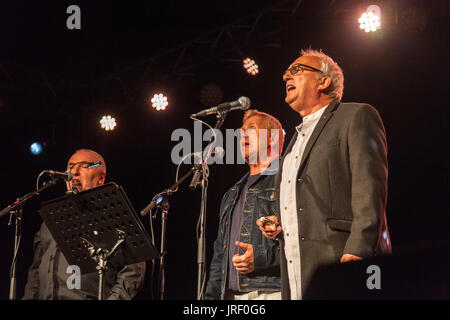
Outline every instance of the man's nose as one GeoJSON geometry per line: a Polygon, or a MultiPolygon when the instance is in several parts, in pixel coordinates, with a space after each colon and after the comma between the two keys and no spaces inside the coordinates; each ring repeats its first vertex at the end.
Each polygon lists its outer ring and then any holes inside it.
{"type": "Polygon", "coordinates": [[[282,78],[284,82],[288,82],[287,81],[292,79],[292,77],[290,73],[291,72],[286,72],[283,76],[282,78]]]}
{"type": "Polygon", "coordinates": [[[74,176],[78,176],[80,174],[80,170],[79,166],[74,166],[71,170],[71,171],[73,175],[74,176]]]}

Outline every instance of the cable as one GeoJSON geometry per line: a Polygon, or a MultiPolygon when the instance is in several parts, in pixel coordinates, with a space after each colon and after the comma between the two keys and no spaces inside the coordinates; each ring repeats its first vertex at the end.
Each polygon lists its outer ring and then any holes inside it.
{"type": "Polygon", "coordinates": [[[41,177],[45,172],[45,170],[41,172],[38,177],[36,183],[36,190],[40,189],[39,188],[39,181],[41,177]]]}
{"type": "MultiPolygon", "coordinates": [[[[155,219],[155,216],[153,214],[153,209],[152,209],[149,214],[149,218],[152,241],[152,244],[155,248],[155,238],[154,234],[153,221],[151,220],[155,219]]],[[[151,280],[152,278],[151,287],[151,298],[154,299],[154,279],[155,263],[155,259],[152,259],[151,262],[152,263],[151,268],[151,280]]]]}

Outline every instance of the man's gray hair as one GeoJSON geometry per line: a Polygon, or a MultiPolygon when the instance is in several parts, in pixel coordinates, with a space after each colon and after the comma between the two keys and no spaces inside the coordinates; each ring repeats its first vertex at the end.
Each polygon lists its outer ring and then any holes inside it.
{"type": "Polygon", "coordinates": [[[321,70],[325,76],[329,76],[331,80],[331,84],[329,88],[326,93],[330,96],[340,101],[342,99],[344,86],[344,78],[343,71],[335,61],[321,50],[316,50],[309,48],[311,49],[301,50],[300,54],[303,56],[312,56],[320,58],[322,63],[321,70]]]}

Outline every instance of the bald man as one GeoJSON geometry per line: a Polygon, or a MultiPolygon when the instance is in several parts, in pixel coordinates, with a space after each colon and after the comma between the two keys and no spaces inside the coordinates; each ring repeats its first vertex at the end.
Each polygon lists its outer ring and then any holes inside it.
{"type": "MultiPolygon", "coordinates": [[[[29,271],[23,300],[89,300],[98,298],[98,272],[81,275],[80,288],[68,289],[67,280],[71,273],[66,273],[69,264],[57,245],[46,225],[42,223],[41,227],[35,237],[34,244],[34,259],[29,271]]],[[[75,152],[68,161],[67,168],[73,175],[73,179],[67,184],[67,189],[76,193],[103,185],[106,177],[106,164],[102,156],[93,150],[82,149],[75,152]],[[96,167],[89,167],[93,163],[99,163],[96,167]]],[[[125,266],[111,263],[104,277],[104,295],[107,300],[130,300],[136,295],[141,285],[145,267],[144,263],[125,266]]]]}

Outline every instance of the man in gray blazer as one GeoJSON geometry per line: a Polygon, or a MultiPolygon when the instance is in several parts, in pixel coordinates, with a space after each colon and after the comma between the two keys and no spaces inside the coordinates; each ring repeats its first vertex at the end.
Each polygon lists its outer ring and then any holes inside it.
{"type": "Polygon", "coordinates": [[[286,102],[302,119],[284,154],[275,182],[280,213],[278,217],[271,217],[279,226],[256,221],[265,237],[280,239],[282,291],[282,299],[301,299],[319,265],[357,260],[391,252],[391,247],[385,212],[387,197],[387,179],[388,175],[386,134],[379,114],[372,106],[360,103],[341,103],[344,76],[338,64],[320,50],[301,50],[301,56],[292,63],[282,77],[286,85],[286,102]]]}

